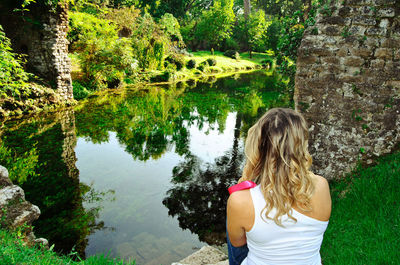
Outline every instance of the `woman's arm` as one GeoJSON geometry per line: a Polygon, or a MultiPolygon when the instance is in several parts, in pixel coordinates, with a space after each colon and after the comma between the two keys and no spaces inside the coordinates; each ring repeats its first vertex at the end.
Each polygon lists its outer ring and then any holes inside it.
{"type": "Polygon", "coordinates": [[[231,242],[234,247],[239,247],[247,244],[245,231],[250,231],[253,225],[254,221],[254,209],[253,204],[249,190],[243,190],[232,193],[229,198],[227,204],[227,227],[229,238],[231,242]]]}

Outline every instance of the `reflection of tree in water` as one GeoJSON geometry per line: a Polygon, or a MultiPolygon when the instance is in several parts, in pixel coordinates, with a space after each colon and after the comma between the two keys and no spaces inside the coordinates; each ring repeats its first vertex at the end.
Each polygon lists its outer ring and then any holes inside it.
{"type": "Polygon", "coordinates": [[[12,122],[4,126],[2,134],[3,144],[18,154],[22,154],[30,150],[36,150],[38,157],[36,172],[29,175],[27,179],[16,183],[24,189],[27,200],[38,206],[41,210],[41,214],[38,220],[34,222],[36,236],[48,238],[50,244],[55,244],[55,250],[67,254],[74,249],[81,257],[85,257],[85,250],[87,243],[87,236],[96,229],[100,229],[104,226],[103,222],[95,222],[101,207],[95,206],[89,209],[83,208],[83,203],[95,202],[100,203],[109,192],[97,192],[92,187],[79,182],[79,172],[75,165],[76,159],[74,148],[76,143],[74,110],[70,110],[27,121],[15,127],[12,122]]]}
{"type": "Polygon", "coordinates": [[[167,192],[167,197],[163,199],[163,203],[169,210],[169,215],[178,217],[179,224],[182,229],[189,229],[194,233],[198,234],[200,240],[212,244],[222,244],[225,240],[225,217],[226,201],[228,197],[227,188],[239,178],[241,173],[240,167],[243,160],[243,155],[239,148],[239,141],[241,121],[241,115],[237,113],[233,145],[231,150],[224,155],[215,159],[215,163],[202,165],[202,161],[199,158],[192,155],[187,155],[185,161],[175,166],[173,170],[172,182],[175,186],[167,192]]]}
{"type": "MultiPolygon", "coordinates": [[[[188,229],[199,235],[199,239],[210,244],[217,244],[225,242],[226,202],[228,195],[227,188],[238,180],[241,175],[241,165],[244,159],[242,151],[239,147],[240,136],[244,137],[250,127],[267,109],[278,106],[289,106],[290,102],[287,97],[281,97],[282,89],[278,75],[261,73],[257,75],[245,75],[235,79],[230,78],[217,80],[213,85],[218,88],[218,93],[225,96],[226,101],[222,100],[217,106],[214,101],[212,105],[221,114],[215,117],[223,118],[218,123],[219,130],[223,133],[226,119],[228,112],[236,112],[236,119],[233,143],[232,149],[216,159],[214,164],[202,164],[201,160],[189,153],[185,157],[185,161],[180,163],[173,169],[172,178],[173,188],[168,191],[163,203],[169,210],[169,214],[177,217],[181,228],[188,229]]],[[[199,95],[207,91],[206,95],[213,91],[206,85],[199,85],[188,96],[198,101],[199,95]]],[[[206,104],[198,104],[204,107],[197,111],[206,119],[214,113],[207,103],[208,97],[199,100],[206,104]]]]}
{"type": "Polygon", "coordinates": [[[165,88],[159,87],[147,87],[148,91],[126,91],[116,95],[111,94],[91,100],[76,112],[77,128],[77,134],[95,143],[108,142],[109,132],[116,132],[117,138],[126,151],[131,154],[133,158],[143,161],[160,158],[167,151],[175,147],[176,154],[183,155],[189,153],[189,141],[190,137],[188,128],[195,124],[200,130],[207,125],[210,130],[218,128],[220,132],[224,132],[227,115],[231,112],[240,112],[244,117],[242,130],[248,128],[257,116],[267,108],[274,106],[281,106],[287,104],[286,99],[281,97],[282,89],[279,85],[283,82],[278,74],[261,72],[249,75],[245,74],[236,79],[232,78],[216,79],[213,84],[199,82],[195,88],[186,88],[182,84],[165,88]]]}

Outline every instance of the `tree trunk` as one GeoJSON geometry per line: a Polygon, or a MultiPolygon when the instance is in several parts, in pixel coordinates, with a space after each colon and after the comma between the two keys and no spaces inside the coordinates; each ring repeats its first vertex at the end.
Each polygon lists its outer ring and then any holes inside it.
{"type": "Polygon", "coordinates": [[[247,20],[251,11],[251,5],[250,0],[244,0],[244,16],[246,20],[247,20]]]}
{"type": "Polygon", "coordinates": [[[312,4],[312,0],[303,0],[303,1],[305,8],[304,15],[303,17],[304,21],[308,19],[309,11],[311,10],[312,4]]]}

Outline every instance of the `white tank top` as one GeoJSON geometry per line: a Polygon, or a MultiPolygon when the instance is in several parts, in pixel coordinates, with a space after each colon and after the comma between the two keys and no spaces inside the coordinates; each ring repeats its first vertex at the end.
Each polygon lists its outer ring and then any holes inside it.
{"type": "MultiPolygon", "coordinates": [[[[278,226],[274,221],[264,218],[262,220],[260,214],[266,203],[259,186],[250,189],[255,211],[255,220],[252,229],[246,233],[247,241],[247,245],[249,249],[248,255],[245,260],[240,264],[245,265],[279,265],[283,264],[288,265],[317,265],[321,265],[321,259],[319,251],[323,239],[323,235],[328,225],[328,221],[320,221],[302,214],[293,209],[292,215],[297,219],[297,223],[286,215],[281,217],[283,227],[278,226]]],[[[270,218],[275,215],[275,208],[269,214],[270,218]]]]}

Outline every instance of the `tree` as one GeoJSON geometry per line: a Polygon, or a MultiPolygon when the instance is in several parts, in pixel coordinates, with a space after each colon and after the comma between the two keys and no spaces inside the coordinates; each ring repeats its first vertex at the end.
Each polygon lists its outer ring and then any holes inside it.
{"type": "Polygon", "coordinates": [[[305,0],[294,0],[290,1],[286,0],[255,0],[256,6],[263,9],[264,10],[266,14],[271,15],[282,17],[283,16],[289,15],[289,16],[294,12],[298,10],[302,10],[303,8],[303,2],[307,1],[305,0]]]}
{"type": "Polygon", "coordinates": [[[248,26],[247,26],[249,49],[251,53],[252,50],[261,51],[265,50],[265,34],[268,27],[268,23],[265,18],[265,14],[263,10],[258,10],[258,11],[251,13],[248,20],[248,26]]]}
{"type": "Polygon", "coordinates": [[[251,10],[251,5],[250,0],[245,0],[243,1],[244,9],[244,16],[246,20],[247,20],[250,14],[251,10]]]}
{"type": "Polygon", "coordinates": [[[233,10],[233,0],[216,0],[213,5],[209,10],[204,11],[197,26],[195,30],[195,34],[196,38],[199,42],[206,42],[207,46],[218,47],[220,43],[231,35],[232,26],[234,21],[235,17],[233,10]]]}

